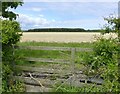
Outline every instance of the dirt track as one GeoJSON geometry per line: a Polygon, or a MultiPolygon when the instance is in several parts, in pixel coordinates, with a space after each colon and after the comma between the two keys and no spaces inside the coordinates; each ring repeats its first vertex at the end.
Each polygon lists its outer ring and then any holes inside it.
{"type": "MultiPolygon", "coordinates": [[[[21,42],[30,41],[45,42],[91,42],[95,41],[95,36],[100,36],[100,33],[96,33],[92,32],[91,33],[85,32],[24,32],[22,37],[21,38],[21,42]]],[[[105,35],[106,38],[110,37],[111,35],[115,38],[116,37],[118,36],[115,34],[113,34],[109,35],[111,34],[107,35],[109,34],[105,35]]]]}

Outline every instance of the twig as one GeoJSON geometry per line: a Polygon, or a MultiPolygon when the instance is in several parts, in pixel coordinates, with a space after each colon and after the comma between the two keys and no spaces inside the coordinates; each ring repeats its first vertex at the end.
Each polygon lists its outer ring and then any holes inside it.
{"type": "Polygon", "coordinates": [[[40,81],[34,78],[31,74],[30,72],[29,74],[31,78],[39,83],[42,89],[44,88],[44,87],[40,81]]]}
{"type": "Polygon", "coordinates": [[[29,74],[31,78],[39,83],[41,87],[44,87],[39,80],[35,79],[31,74],[30,72],[29,74]]]}

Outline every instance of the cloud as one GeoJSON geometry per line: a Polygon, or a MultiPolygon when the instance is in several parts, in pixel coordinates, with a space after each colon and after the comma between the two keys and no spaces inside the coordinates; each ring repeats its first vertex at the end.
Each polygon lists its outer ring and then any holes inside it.
{"type": "Polygon", "coordinates": [[[25,29],[36,28],[54,27],[77,27],[89,29],[90,28],[100,28],[99,24],[103,25],[104,22],[103,17],[109,16],[112,13],[117,12],[117,3],[105,2],[86,2],[88,3],[80,2],[64,2],[60,3],[56,2],[41,2],[33,3],[27,2],[19,9],[18,9],[17,13],[18,11],[20,15],[18,19],[18,20],[21,24],[21,27],[25,29]],[[27,11],[28,10],[30,11],[27,11]]]}
{"type": "Polygon", "coordinates": [[[31,15],[27,16],[29,15],[21,14],[19,14],[19,18],[17,19],[21,24],[22,29],[26,29],[30,28],[28,29],[33,28],[38,28],[43,27],[50,26],[51,23],[55,22],[55,20],[52,20],[50,21],[43,17],[45,16],[41,15],[40,15],[36,17],[31,15]]]}
{"type": "MultiPolygon", "coordinates": [[[[118,4],[114,2],[115,3],[111,2],[98,2],[100,3],[96,2],[60,2],[62,3],[58,2],[54,2],[50,3],[51,2],[46,2],[44,6],[45,9],[49,11],[48,12],[56,13],[56,15],[60,15],[58,16],[62,17],[66,16],[66,18],[73,17],[75,18],[75,16],[80,16],[80,17],[84,15],[87,16],[91,17],[95,17],[95,16],[97,17],[100,16],[98,17],[103,16],[101,17],[109,15],[113,13],[114,15],[114,11],[116,14],[118,10],[118,6],[117,6],[118,4]],[[70,14],[71,16],[71,17],[69,16],[70,14]]],[[[50,14],[51,16],[51,13],[50,14]]]]}
{"type": "Polygon", "coordinates": [[[60,21],[56,21],[50,26],[55,27],[64,27],[67,28],[65,27],[72,28],[78,28],[91,29],[100,29],[101,28],[104,23],[105,25],[105,21],[101,18],[103,17],[96,19],[86,19],[76,20],[72,20],[60,21]]]}
{"type": "Polygon", "coordinates": [[[24,9],[27,10],[37,12],[41,12],[43,9],[44,8],[36,7],[31,7],[24,9]]]}
{"type": "Polygon", "coordinates": [[[92,29],[97,29],[101,28],[102,25],[106,23],[105,22],[102,17],[95,19],[88,19],[90,18],[75,20],[64,20],[64,21],[52,19],[53,20],[48,20],[43,16],[45,15],[39,15],[36,17],[32,15],[28,15],[30,16],[24,14],[20,14],[18,19],[17,19],[21,24],[22,29],[26,29],[39,28],[59,28],[57,27],[66,28],[77,28],[92,29]]]}
{"type": "Polygon", "coordinates": [[[33,11],[39,12],[42,11],[42,8],[36,7],[30,9],[33,11]]]}

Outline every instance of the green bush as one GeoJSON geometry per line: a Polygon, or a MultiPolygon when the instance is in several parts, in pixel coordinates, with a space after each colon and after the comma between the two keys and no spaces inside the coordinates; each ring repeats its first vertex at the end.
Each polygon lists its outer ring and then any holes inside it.
{"type": "Polygon", "coordinates": [[[107,91],[109,92],[113,91],[111,92],[115,92],[119,91],[118,89],[119,85],[118,80],[119,76],[118,71],[118,61],[117,63],[118,59],[117,61],[118,57],[117,58],[118,54],[118,50],[119,52],[118,45],[118,39],[114,39],[110,38],[108,39],[102,38],[100,37],[94,44],[94,45],[93,49],[94,53],[93,55],[88,55],[88,56],[85,61],[86,63],[85,62],[87,70],[84,72],[89,76],[96,76],[96,75],[104,79],[103,87],[106,88],[107,91]]]}
{"type": "Polygon", "coordinates": [[[13,65],[15,57],[16,57],[14,53],[14,46],[18,41],[19,43],[20,38],[21,34],[22,36],[20,26],[18,22],[14,21],[5,20],[1,20],[2,26],[0,29],[2,32],[2,63],[3,61],[2,66],[2,91],[4,92],[19,91],[23,90],[22,88],[22,84],[14,79],[13,78],[14,70],[13,65]]]}
{"type": "Polygon", "coordinates": [[[10,46],[17,43],[19,41],[21,34],[18,33],[21,32],[20,26],[18,22],[14,21],[4,20],[2,22],[2,44],[5,45],[9,45],[10,46]]]}
{"type": "Polygon", "coordinates": [[[22,36],[20,26],[18,22],[14,21],[4,20],[1,21],[2,25],[2,29],[1,27],[2,35],[2,57],[5,62],[5,60],[8,61],[12,58],[12,49],[14,48],[12,48],[14,44],[16,44],[20,39],[21,34],[22,36]]]}

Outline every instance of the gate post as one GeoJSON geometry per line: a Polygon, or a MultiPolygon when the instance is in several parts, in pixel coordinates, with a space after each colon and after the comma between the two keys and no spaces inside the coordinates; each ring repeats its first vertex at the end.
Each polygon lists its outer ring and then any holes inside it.
{"type": "Polygon", "coordinates": [[[71,79],[70,84],[71,86],[74,82],[74,75],[75,69],[74,71],[75,64],[74,66],[75,62],[75,51],[76,49],[75,48],[71,48],[71,63],[70,61],[71,66],[71,70],[72,72],[71,71],[72,75],[72,78],[71,79]]]}

